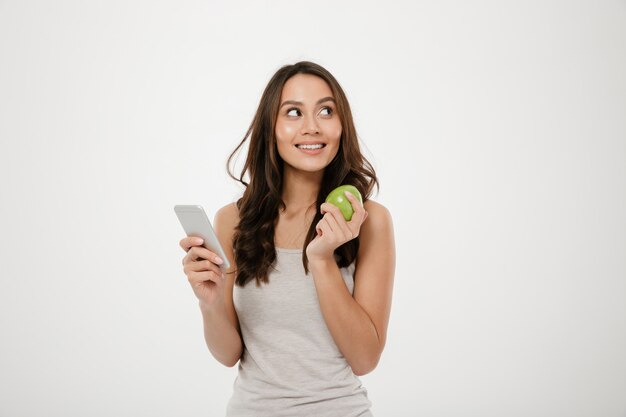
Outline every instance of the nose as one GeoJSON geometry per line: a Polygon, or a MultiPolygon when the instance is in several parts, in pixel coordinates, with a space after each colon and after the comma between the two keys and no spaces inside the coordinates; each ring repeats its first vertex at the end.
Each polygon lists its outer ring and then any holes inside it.
{"type": "Polygon", "coordinates": [[[302,133],[305,134],[305,133],[312,134],[319,134],[319,126],[318,126],[316,118],[313,116],[307,116],[303,118],[302,133]]]}

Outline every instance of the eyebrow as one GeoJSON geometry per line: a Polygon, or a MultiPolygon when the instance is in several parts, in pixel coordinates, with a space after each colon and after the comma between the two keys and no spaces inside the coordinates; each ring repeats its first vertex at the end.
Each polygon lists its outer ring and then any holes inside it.
{"type": "MultiPolygon", "coordinates": [[[[290,104],[299,105],[303,105],[303,103],[298,101],[291,100],[287,100],[282,103],[280,107],[281,108],[285,105],[290,104]]],[[[316,105],[322,103],[326,101],[331,101],[336,104],[336,102],[334,98],[329,96],[327,97],[325,97],[317,101],[316,105]]]]}

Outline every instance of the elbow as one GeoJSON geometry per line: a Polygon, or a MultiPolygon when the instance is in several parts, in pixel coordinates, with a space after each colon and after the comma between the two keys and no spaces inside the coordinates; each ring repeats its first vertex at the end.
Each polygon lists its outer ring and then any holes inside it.
{"type": "Polygon", "coordinates": [[[243,350],[241,349],[239,349],[235,355],[231,358],[232,359],[223,364],[230,368],[231,368],[238,364],[243,354],[243,350]]]}
{"type": "Polygon", "coordinates": [[[367,366],[356,368],[357,367],[352,367],[353,373],[357,376],[363,376],[368,374],[374,370],[376,366],[376,364],[375,364],[371,366],[367,366]]]}
{"type": "Polygon", "coordinates": [[[225,366],[229,368],[231,368],[235,366],[239,361],[240,357],[232,357],[234,358],[223,359],[219,360],[220,363],[225,366]]]}
{"type": "Polygon", "coordinates": [[[216,360],[223,365],[230,368],[234,367],[239,361],[242,355],[242,351],[238,349],[237,353],[227,354],[229,355],[223,355],[225,354],[220,355],[215,352],[211,352],[216,360]]]}
{"type": "Polygon", "coordinates": [[[383,349],[385,344],[384,340],[380,343],[368,354],[359,361],[351,362],[350,365],[354,374],[357,376],[363,376],[373,371],[377,366],[381,357],[383,349]]]}
{"type": "Polygon", "coordinates": [[[375,356],[375,357],[363,362],[363,363],[352,365],[351,366],[353,373],[357,376],[363,376],[368,374],[374,370],[377,366],[380,358],[380,354],[375,356]]]}
{"type": "Polygon", "coordinates": [[[221,362],[223,365],[229,368],[231,368],[235,366],[238,362],[239,361],[238,359],[234,361],[225,362],[221,362]]]}
{"type": "Polygon", "coordinates": [[[353,372],[355,375],[360,377],[366,375],[372,371],[374,369],[366,370],[362,370],[364,371],[358,370],[354,370],[353,368],[353,372]]]}

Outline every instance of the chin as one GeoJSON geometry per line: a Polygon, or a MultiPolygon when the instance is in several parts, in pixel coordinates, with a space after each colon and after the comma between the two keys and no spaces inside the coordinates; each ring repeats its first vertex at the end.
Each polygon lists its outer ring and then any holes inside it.
{"type": "Polygon", "coordinates": [[[323,166],[313,167],[308,166],[306,167],[295,167],[296,170],[312,173],[323,172],[328,165],[321,165],[323,166]]]}
{"type": "Polygon", "coordinates": [[[326,170],[325,169],[329,164],[330,163],[320,164],[291,164],[287,163],[292,169],[299,171],[314,173],[322,171],[326,170]]]}

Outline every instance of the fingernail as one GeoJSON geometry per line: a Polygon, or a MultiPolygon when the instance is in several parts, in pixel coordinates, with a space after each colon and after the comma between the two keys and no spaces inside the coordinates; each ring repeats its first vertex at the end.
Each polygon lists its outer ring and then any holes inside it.
{"type": "Polygon", "coordinates": [[[220,265],[223,264],[223,260],[220,258],[216,256],[215,258],[215,262],[220,265]]]}
{"type": "Polygon", "coordinates": [[[203,239],[199,238],[201,239],[197,239],[196,241],[196,244],[201,245],[203,243],[203,239]]]}
{"type": "Polygon", "coordinates": [[[352,194],[348,191],[344,191],[344,194],[347,196],[352,197],[352,194]]]}

